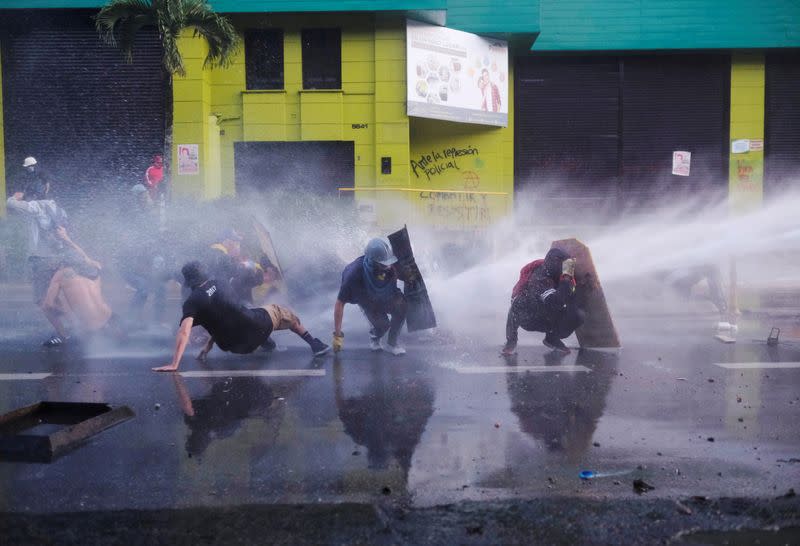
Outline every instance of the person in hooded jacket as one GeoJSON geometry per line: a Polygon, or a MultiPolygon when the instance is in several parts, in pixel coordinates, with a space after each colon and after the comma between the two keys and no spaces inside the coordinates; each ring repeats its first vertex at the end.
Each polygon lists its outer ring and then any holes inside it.
{"type": "Polygon", "coordinates": [[[547,254],[543,260],[537,260],[526,265],[521,271],[519,280],[512,291],[512,302],[508,314],[506,328],[506,343],[502,351],[503,355],[510,355],[515,352],[518,340],[518,331],[520,327],[527,331],[545,332],[543,344],[547,347],[566,355],[570,352],[562,340],[568,337],[583,323],[584,315],[583,311],[577,307],[575,300],[575,283],[574,276],[575,260],[562,250],[553,248],[547,254]]]}
{"type": "Polygon", "coordinates": [[[398,336],[406,318],[406,301],[404,295],[397,286],[398,276],[394,266],[397,261],[388,243],[379,238],[374,238],[367,244],[364,254],[349,264],[343,271],[341,285],[334,308],[334,322],[333,347],[335,352],[339,352],[343,347],[344,335],[341,329],[343,318],[344,305],[348,303],[359,305],[370,324],[370,348],[374,351],[385,350],[381,343],[381,338],[388,333],[386,350],[396,356],[405,354],[405,349],[398,344],[398,336]]]}

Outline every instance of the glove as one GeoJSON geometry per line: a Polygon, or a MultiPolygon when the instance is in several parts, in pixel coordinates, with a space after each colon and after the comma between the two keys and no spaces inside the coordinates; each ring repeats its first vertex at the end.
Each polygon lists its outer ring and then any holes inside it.
{"type": "Polygon", "coordinates": [[[567,276],[574,277],[574,272],[576,260],[573,258],[569,258],[564,260],[562,264],[562,274],[567,276]]]}
{"type": "Polygon", "coordinates": [[[338,333],[334,332],[333,337],[332,345],[333,351],[337,353],[342,350],[344,341],[344,337],[343,333],[338,333]]]}

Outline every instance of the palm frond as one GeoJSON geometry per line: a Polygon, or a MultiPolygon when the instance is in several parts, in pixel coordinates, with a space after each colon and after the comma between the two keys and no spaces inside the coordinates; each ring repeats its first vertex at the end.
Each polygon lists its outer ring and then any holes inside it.
{"type": "Polygon", "coordinates": [[[205,1],[199,2],[191,0],[182,0],[185,11],[185,26],[194,28],[195,36],[199,35],[205,38],[208,44],[208,53],[204,62],[204,67],[227,67],[232,63],[240,46],[240,38],[235,28],[228,18],[214,12],[205,1]]]}
{"type": "Polygon", "coordinates": [[[118,39],[122,40],[121,34],[131,34],[128,30],[123,28],[133,24],[137,29],[143,26],[154,23],[154,14],[150,0],[112,0],[102,8],[95,17],[95,26],[102,40],[111,45],[117,45],[118,39]]]}

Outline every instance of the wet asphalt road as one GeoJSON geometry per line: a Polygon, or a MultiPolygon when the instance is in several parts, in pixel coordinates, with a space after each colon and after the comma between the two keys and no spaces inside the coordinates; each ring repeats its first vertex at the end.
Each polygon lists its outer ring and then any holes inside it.
{"type": "MultiPolygon", "coordinates": [[[[42,351],[38,318],[20,303],[12,320],[3,320],[0,347],[0,374],[50,374],[38,380],[14,375],[0,375],[0,411],[4,412],[42,400],[100,402],[130,406],[137,417],[100,434],[50,464],[0,462],[0,510],[21,515],[115,510],[346,503],[388,506],[388,510],[419,510],[468,501],[543,502],[608,503],[623,510],[629,501],[633,513],[642,502],[671,503],[694,496],[773,499],[800,484],[800,367],[773,368],[775,362],[800,363],[800,344],[788,340],[775,348],[753,340],[767,336],[767,323],[744,321],[736,345],[713,340],[712,315],[619,318],[618,325],[625,347],[617,352],[583,350],[558,359],[539,344],[539,334],[522,334],[519,355],[508,360],[498,357],[498,345],[444,335],[406,335],[408,355],[401,357],[367,351],[366,337],[353,330],[344,353],[315,360],[288,332],[275,335],[283,351],[244,357],[214,352],[205,366],[185,356],[180,374],[155,374],[148,369],[167,362],[173,344],[168,332],[134,335],[124,348],[103,344],[42,351]],[[656,488],[641,496],[633,491],[633,479],[642,479],[656,488]],[[602,476],[583,482],[578,476],[583,469],[602,476]],[[716,364],[751,363],[740,369],[727,369],[716,364]]],[[[470,540],[489,539],[480,532],[471,533],[470,540]]]]}

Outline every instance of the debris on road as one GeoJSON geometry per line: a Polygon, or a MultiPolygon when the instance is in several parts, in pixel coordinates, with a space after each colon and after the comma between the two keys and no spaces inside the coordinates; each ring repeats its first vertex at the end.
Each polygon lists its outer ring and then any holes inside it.
{"type": "Polygon", "coordinates": [[[635,479],[633,482],[633,490],[638,494],[642,494],[655,489],[655,487],[649,484],[641,479],[635,479]]]}
{"type": "Polygon", "coordinates": [[[676,501],[676,508],[679,514],[690,515],[693,513],[691,509],[687,506],[679,501],[676,501]]]}

